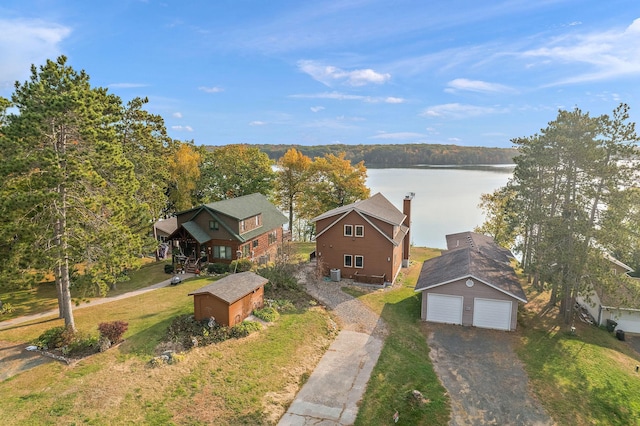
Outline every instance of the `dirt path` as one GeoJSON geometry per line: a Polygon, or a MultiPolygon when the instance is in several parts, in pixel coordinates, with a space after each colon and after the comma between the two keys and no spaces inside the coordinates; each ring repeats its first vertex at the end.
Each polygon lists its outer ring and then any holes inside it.
{"type": "Polygon", "coordinates": [[[430,323],[428,342],[430,349],[430,354],[435,370],[449,394],[452,411],[451,426],[472,425],[508,425],[545,426],[554,424],[537,400],[530,395],[528,385],[528,377],[513,349],[513,335],[506,332],[451,325],[430,323]]]}

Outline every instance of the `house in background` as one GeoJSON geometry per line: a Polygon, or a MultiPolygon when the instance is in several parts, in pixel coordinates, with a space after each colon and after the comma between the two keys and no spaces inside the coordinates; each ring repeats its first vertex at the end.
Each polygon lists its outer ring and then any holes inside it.
{"type": "Polygon", "coordinates": [[[181,254],[179,259],[187,264],[186,268],[195,268],[200,263],[208,262],[221,263],[228,263],[239,258],[243,258],[262,263],[266,263],[275,257],[283,239],[283,226],[288,220],[263,194],[253,194],[202,205],[176,214],[177,228],[167,239],[175,241],[181,254]]]}
{"type": "Polygon", "coordinates": [[[579,295],[576,299],[577,303],[584,307],[599,326],[607,324],[608,320],[616,322],[616,329],[631,333],[640,333],[640,279],[630,277],[629,273],[633,272],[633,268],[610,256],[606,256],[610,263],[611,271],[619,279],[615,290],[601,286],[596,286],[583,294],[579,295]]]}
{"type": "Polygon", "coordinates": [[[233,326],[241,322],[252,314],[253,310],[262,308],[264,304],[264,287],[268,280],[252,272],[242,272],[224,277],[190,293],[194,298],[194,317],[198,321],[214,318],[217,323],[226,326],[233,326]]]}
{"type": "Polygon", "coordinates": [[[332,279],[337,280],[343,277],[352,279],[356,281],[383,285],[394,282],[403,265],[408,266],[409,259],[410,237],[409,231],[411,202],[414,194],[408,195],[403,201],[403,213],[399,210],[380,193],[367,199],[333,209],[313,219],[316,225],[316,255],[323,274],[328,275],[332,271],[332,279]]]}
{"type": "Polygon", "coordinates": [[[421,319],[427,321],[510,331],[516,329],[517,322],[518,302],[526,303],[527,299],[510,261],[513,256],[510,251],[499,246],[489,236],[468,232],[446,235],[448,249],[438,257],[425,261],[414,290],[422,293],[421,319]]]}

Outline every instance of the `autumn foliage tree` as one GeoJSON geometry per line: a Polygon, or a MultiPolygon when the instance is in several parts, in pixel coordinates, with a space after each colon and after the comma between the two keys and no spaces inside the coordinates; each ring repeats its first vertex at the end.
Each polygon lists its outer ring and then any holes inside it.
{"type": "Polygon", "coordinates": [[[312,160],[294,148],[288,150],[278,162],[278,168],[276,173],[275,186],[274,191],[276,200],[281,207],[288,211],[289,221],[289,229],[293,230],[294,216],[298,213],[295,208],[308,189],[313,177],[314,171],[312,167],[312,160]]]}
{"type": "Polygon", "coordinates": [[[171,183],[168,189],[168,194],[170,206],[169,211],[172,212],[186,210],[198,204],[198,196],[197,192],[199,179],[201,174],[200,167],[202,160],[202,155],[201,150],[196,147],[191,143],[181,143],[175,151],[173,155],[169,157],[168,161],[171,183]]]}

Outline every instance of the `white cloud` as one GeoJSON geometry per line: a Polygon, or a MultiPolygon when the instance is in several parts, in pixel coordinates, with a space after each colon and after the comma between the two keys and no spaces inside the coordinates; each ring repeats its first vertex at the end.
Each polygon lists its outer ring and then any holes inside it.
{"type": "Polygon", "coordinates": [[[181,112],[175,112],[171,115],[175,118],[183,118],[183,116],[181,112]]]}
{"type": "Polygon", "coordinates": [[[212,87],[201,86],[197,89],[206,93],[217,93],[222,92],[225,90],[221,88],[216,86],[212,87]]]}
{"type": "Polygon", "coordinates": [[[405,101],[405,99],[396,97],[387,97],[384,101],[384,102],[392,104],[397,104],[404,103],[405,101]]]}
{"type": "Polygon", "coordinates": [[[477,80],[471,80],[463,78],[458,78],[447,83],[447,88],[445,92],[453,93],[459,91],[468,91],[484,93],[514,93],[513,89],[504,85],[477,80]]]}
{"type": "Polygon", "coordinates": [[[12,86],[15,81],[24,79],[29,73],[32,64],[41,65],[47,60],[59,56],[62,50],[59,44],[71,34],[71,28],[55,23],[37,20],[14,19],[16,20],[0,19],[0,57],[2,61],[0,68],[0,88],[12,86]]]}
{"type": "Polygon", "coordinates": [[[325,107],[321,106],[312,106],[314,107],[310,107],[310,110],[315,113],[321,111],[325,109],[325,107]]]}
{"type": "Polygon", "coordinates": [[[451,118],[456,119],[477,116],[486,115],[500,112],[504,112],[494,108],[454,103],[450,103],[448,104],[444,104],[432,106],[424,110],[420,115],[422,116],[434,118],[451,118]]]}
{"type": "Polygon", "coordinates": [[[267,124],[267,122],[261,121],[256,120],[249,123],[250,126],[263,126],[267,124]]]}
{"type": "Polygon", "coordinates": [[[173,130],[180,131],[192,132],[193,130],[194,129],[190,126],[174,125],[176,126],[171,126],[172,131],[173,130]]]}
{"type": "Polygon", "coordinates": [[[555,63],[580,65],[580,71],[556,82],[551,85],[596,81],[611,79],[627,75],[640,75],[640,17],[624,29],[617,29],[601,32],[572,34],[554,39],[545,46],[523,52],[522,57],[529,59],[537,59],[544,65],[550,60],[555,63]]]}
{"type": "Polygon", "coordinates": [[[425,139],[426,135],[420,133],[412,132],[397,132],[393,133],[382,132],[369,138],[374,139],[389,139],[396,140],[417,139],[425,139]]]}
{"type": "Polygon", "coordinates": [[[363,86],[369,84],[382,84],[390,80],[391,75],[387,73],[383,74],[370,69],[360,69],[349,71],[333,66],[327,65],[323,65],[317,62],[309,60],[300,60],[297,67],[302,71],[308,74],[314,79],[330,87],[336,83],[351,86],[363,86]]]}

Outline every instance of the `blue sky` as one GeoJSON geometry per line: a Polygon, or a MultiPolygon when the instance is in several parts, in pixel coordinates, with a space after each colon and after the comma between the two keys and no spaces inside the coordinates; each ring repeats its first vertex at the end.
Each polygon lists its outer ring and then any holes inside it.
{"type": "Polygon", "coordinates": [[[3,0],[0,4],[0,96],[10,97],[14,82],[28,79],[30,66],[64,54],[73,68],[86,70],[94,86],[107,87],[126,102],[135,96],[149,97],[148,109],[164,117],[170,136],[182,140],[194,140],[196,144],[264,143],[313,145],[338,143],[353,144],[428,143],[509,147],[511,138],[532,135],[556,117],[558,109],[571,109],[576,106],[595,115],[611,112],[621,101],[630,104],[633,122],[640,119],[640,0],[596,0],[442,0],[265,1],[259,0],[173,1],[3,0]]]}

